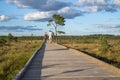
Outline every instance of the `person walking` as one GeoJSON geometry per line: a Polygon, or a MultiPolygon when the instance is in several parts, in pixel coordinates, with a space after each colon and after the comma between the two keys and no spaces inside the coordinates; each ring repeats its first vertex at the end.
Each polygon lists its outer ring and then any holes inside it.
{"type": "Polygon", "coordinates": [[[48,37],[47,31],[46,33],[45,31],[44,37],[45,43],[47,41],[48,37]]]}
{"type": "Polygon", "coordinates": [[[50,29],[49,31],[49,43],[52,43],[53,35],[52,31],[50,29]]]}

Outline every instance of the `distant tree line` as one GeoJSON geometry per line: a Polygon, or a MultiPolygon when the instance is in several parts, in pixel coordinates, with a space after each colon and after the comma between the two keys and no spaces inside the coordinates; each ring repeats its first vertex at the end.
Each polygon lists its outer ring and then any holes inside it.
{"type": "Polygon", "coordinates": [[[42,40],[43,38],[43,36],[20,36],[22,37],[18,37],[18,39],[23,40],[31,40],[32,37],[32,40],[42,40]]]}
{"type": "Polygon", "coordinates": [[[102,36],[103,36],[107,39],[120,39],[120,35],[115,35],[103,34],[95,34],[91,35],[78,35],[80,36],[72,35],[60,36],[58,36],[58,38],[63,39],[71,39],[69,38],[73,37],[73,39],[78,39],[82,38],[89,39],[99,39],[101,35],[102,36]]]}
{"type": "Polygon", "coordinates": [[[19,41],[17,40],[32,40],[30,41],[35,40],[42,40],[43,38],[43,36],[20,36],[18,37],[14,36],[10,33],[9,32],[8,36],[0,36],[0,47],[4,46],[5,45],[9,45],[10,47],[11,42],[14,42],[12,41],[17,42],[19,41]]]}

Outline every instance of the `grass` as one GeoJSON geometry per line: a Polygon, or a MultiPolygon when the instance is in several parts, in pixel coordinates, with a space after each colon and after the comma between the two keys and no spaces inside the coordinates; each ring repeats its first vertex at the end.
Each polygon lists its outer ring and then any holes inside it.
{"type": "Polygon", "coordinates": [[[13,42],[9,45],[11,46],[5,45],[2,47],[0,47],[0,80],[12,80],[15,76],[22,68],[28,60],[32,55],[40,46],[42,42],[42,40],[32,40],[34,41],[28,40],[20,40],[17,42],[13,42]]]}
{"type": "Polygon", "coordinates": [[[105,52],[103,52],[100,50],[101,46],[99,42],[99,38],[91,37],[92,38],[88,37],[90,38],[85,38],[85,36],[79,37],[75,37],[75,35],[73,39],[73,37],[69,38],[65,38],[64,40],[63,36],[61,39],[60,37],[58,43],[63,45],[69,48],[72,48],[83,52],[94,57],[95,57],[108,63],[119,68],[120,68],[120,39],[118,38],[113,38],[113,36],[108,38],[107,37],[107,41],[110,47],[109,50],[108,50],[105,52]]]}

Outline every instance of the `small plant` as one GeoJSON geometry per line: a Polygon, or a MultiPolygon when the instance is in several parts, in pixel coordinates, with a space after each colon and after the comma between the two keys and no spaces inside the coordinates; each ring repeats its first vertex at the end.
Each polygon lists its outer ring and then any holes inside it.
{"type": "Polygon", "coordinates": [[[18,42],[18,38],[16,37],[14,37],[14,41],[17,42],[18,42]]]}
{"type": "Polygon", "coordinates": [[[1,38],[0,39],[0,45],[1,47],[5,45],[7,41],[5,39],[1,38]]]}
{"type": "Polygon", "coordinates": [[[110,51],[110,46],[107,41],[107,40],[104,36],[100,36],[100,39],[99,43],[100,45],[99,49],[101,53],[105,53],[109,51],[110,51]]]}
{"type": "Polygon", "coordinates": [[[12,34],[10,32],[7,37],[7,38],[9,45],[14,38],[12,34]]]}
{"type": "Polygon", "coordinates": [[[17,42],[18,40],[18,38],[13,36],[10,32],[7,37],[7,40],[9,44],[13,41],[17,42]]]}

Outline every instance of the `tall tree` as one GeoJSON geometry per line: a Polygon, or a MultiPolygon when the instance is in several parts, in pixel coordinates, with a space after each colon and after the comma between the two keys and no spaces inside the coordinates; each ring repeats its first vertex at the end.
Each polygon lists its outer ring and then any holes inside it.
{"type": "Polygon", "coordinates": [[[60,14],[53,14],[52,17],[53,19],[48,20],[48,26],[52,26],[51,25],[55,28],[55,33],[56,41],[57,43],[57,36],[58,28],[57,30],[58,26],[64,26],[65,24],[65,18],[64,17],[59,15],[60,14]]]}

